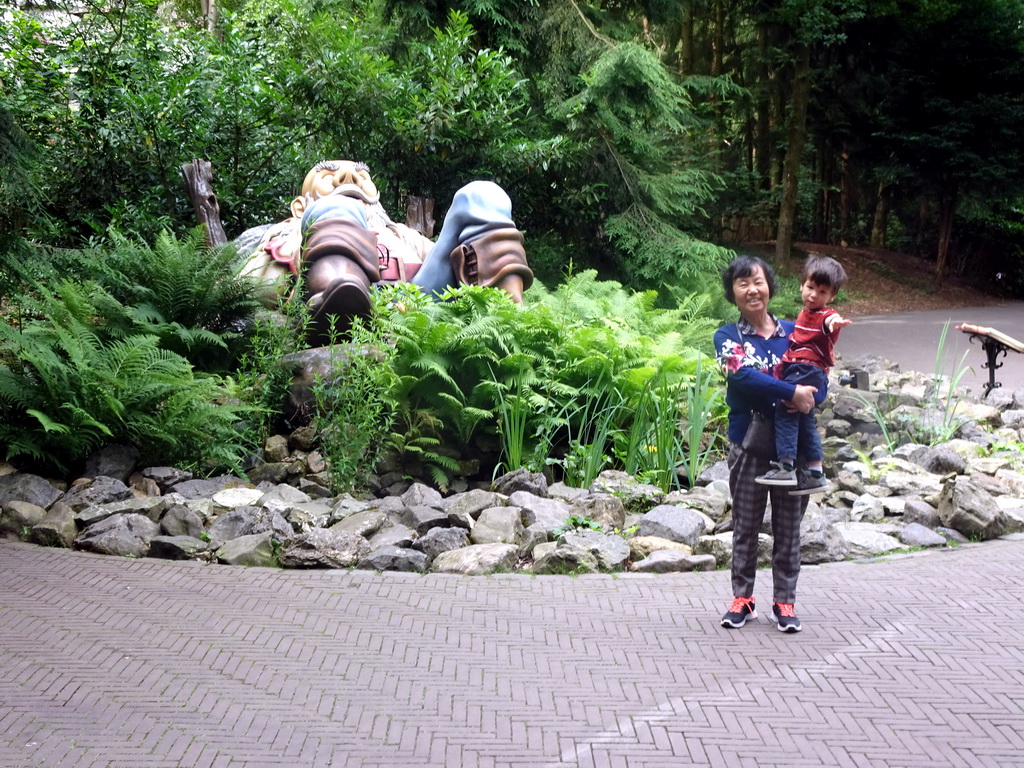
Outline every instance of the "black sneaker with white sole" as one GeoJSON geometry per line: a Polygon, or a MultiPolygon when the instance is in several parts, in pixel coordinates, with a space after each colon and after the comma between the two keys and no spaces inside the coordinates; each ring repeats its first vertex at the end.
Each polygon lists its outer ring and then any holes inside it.
{"type": "Polygon", "coordinates": [[[793,604],[787,604],[773,603],[770,619],[777,624],[777,629],[782,632],[791,633],[802,631],[802,626],[798,618],[795,616],[793,604]]]}
{"type": "Polygon", "coordinates": [[[739,628],[745,625],[748,620],[752,620],[757,618],[754,601],[752,597],[735,597],[731,604],[729,609],[722,618],[721,622],[722,626],[733,628],[739,628]]]}
{"type": "Polygon", "coordinates": [[[823,473],[815,474],[809,471],[801,470],[797,470],[797,483],[796,487],[789,491],[787,495],[796,496],[810,495],[827,492],[830,488],[830,484],[823,473]]]}

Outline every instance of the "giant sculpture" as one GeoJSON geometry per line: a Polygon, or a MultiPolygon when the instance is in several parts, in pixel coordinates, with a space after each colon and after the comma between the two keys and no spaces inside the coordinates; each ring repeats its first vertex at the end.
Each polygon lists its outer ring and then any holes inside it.
{"type": "MultiPolygon", "coordinates": [[[[266,299],[273,302],[284,292],[307,303],[310,315],[309,345],[323,347],[349,326],[352,318],[371,311],[370,293],[376,285],[408,281],[435,295],[459,284],[490,286],[505,290],[518,303],[534,278],[527,264],[522,235],[511,218],[511,202],[507,194],[494,182],[474,181],[461,188],[454,196],[436,243],[412,228],[392,221],[380,203],[379,194],[365,164],[351,161],[322,161],[305,176],[300,195],[291,202],[291,218],[253,232],[259,236],[246,270],[260,277],[267,285],[266,299]],[[297,277],[302,276],[303,295],[296,296],[297,277]]],[[[239,238],[240,246],[246,242],[245,235],[239,238]]]]}

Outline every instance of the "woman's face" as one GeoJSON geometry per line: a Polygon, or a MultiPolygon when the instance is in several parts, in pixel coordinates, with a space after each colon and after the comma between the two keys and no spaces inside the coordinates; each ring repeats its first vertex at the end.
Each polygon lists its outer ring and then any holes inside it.
{"type": "Polygon", "coordinates": [[[769,286],[762,268],[757,265],[749,276],[735,278],[733,282],[733,289],[736,305],[742,315],[746,317],[755,316],[766,312],[770,295],[769,286]]]}

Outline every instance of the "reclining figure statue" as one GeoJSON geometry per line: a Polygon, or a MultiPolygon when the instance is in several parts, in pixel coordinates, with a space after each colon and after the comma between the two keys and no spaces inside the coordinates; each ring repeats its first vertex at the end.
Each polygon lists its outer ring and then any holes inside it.
{"type": "Polygon", "coordinates": [[[245,271],[258,276],[267,284],[266,300],[271,304],[288,289],[294,298],[296,277],[303,274],[304,298],[310,311],[309,345],[324,346],[351,324],[351,318],[368,313],[371,307],[370,291],[374,285],[410,282],[420,286],[427,294],[439,294],[453,285],[470,284],[502,288],[521,304],[523,291],[532,284],[533,274],[527,264],[522,235],[511,219],[511,201],[502,188],[491,181],[474,181],[461,188],[454,196],[436,243],[414,229],[392,221],[379,202],[379,194],[365,164],[351,161],[322,161],[306,174],[300,196],[291,201],[291,217],[274,225],[247,231],[236,241],[240,249],[255,246],[245,271]]]}

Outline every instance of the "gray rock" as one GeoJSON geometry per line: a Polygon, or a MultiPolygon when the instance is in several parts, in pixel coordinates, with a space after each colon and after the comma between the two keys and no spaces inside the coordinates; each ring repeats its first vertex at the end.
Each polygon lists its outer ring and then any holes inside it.
{"type": "Polygon", "coordinates": [[[868,523],[857,523],[853,522],[840,524],[837,527],[849,546],[851,558],[865,558],[876,557],[892,551],[903,549],[905,545],[895,538],[879,531],[878,526],[868,523]]]}
{"type": "Polygon", "coordinates": [[[22,501],[11,501],[0,507],[0,537],[10,539],[18,539],[27,538],[28,529],[42,522],[46,515],[46,509],[35,504],[22,501]]]}
{"type": "Polygon", "coordinates": [[[960,474],[964,472],[966,465],[964,458],[948,445],[939,445],[925,450],[916,456],[915,463],[932,473],[938,475],[946,475],[950,473],[960,474]]]}
{"type": "Polygon", "coordinates": [[[294,467],[291,462],[262,462],[248,470],[247,475],[250,482],[257,485],[265,483],[276,484],[280,484],[285,482],[291,474],[294,467]]]}
{"type": "Polygon", "coordinates": [[[495,492],[511,497],[516,491],[524,491],[545,499],[548,495],[548,482],[542,473],[532,473],[525,469],[521,468],[501,476],[494,480],[491,487],[495,492]]]}
{"type": "Polygon", "coordinates": [[[288,439],[282,435],[271,435],[266,441],[264,447],[264,457],[267,462],[282,462],[289,457],[289,448],[288,439]]]}
{"type": "Polygon", "coordinates": [[[160,521],[161,532],[168,536],[187,536],[198,539],[206,531],[200,516],[183,504],[175,504],[166,510],[160,521]]]}
{"type": "Polygon", "coordinates": [[[930,547],[945,546],[947,542],[945,538],[931,529],[918,523],[909,523],[904,526],[900,532],[899,539],[908,546],[926,548],[930,547]]]}
{"type": "Polygon", "coordinates": [[[185,535],[179,536],[173,536],[157,535],[151,541],[148,557],[172,560],[192,560],[201,558],[208,553],[209,544],[201,539],[185,535]]]}
{"type": "Polygon", "coordinates": [[[172,467],[149,467],[141,470],[140,474],[147,479],[151,479],[157,483],[162,492],[166,492],[176,485],[191,480],[193,477],[192,473],[172,467]]]}
{"type": "Polygon", "coordinates": [[[216,556],[219,562],[231,565],[254,567],[276,567],[278,563],[274,543],[274,538],[270,531],[260,533],[241,536],[225,543],[217,549],[216,556]]]}
{"type": "Polygon", "coordinates": [[[430,568],[431,572],[470,575],[480,575],[497,572],[509,572],[514,570],[518,557],[518,546],[511,544],[494,543],[474,545],[442,553],[435,558],[430,568]]]}
{"type": "MultiPolygon", "coordinates": [[[[406,548],[412,546],[417,540],[417,532],[406,526],[392,521],[386,526],[380,529],[369,541],[371,549],[376,549],[380,547],[389,545],[406,548]]],[[[445,531],[449,529],[439,528],[431,530],[445,531]]]]}
{"type": "Polygon", "coordinates": [[[621,499],[627,511],[632,512],[645,512],[662,503],[665,497],[664,492],[659,488],[650,484],[641,483],[631,476],[624,472],[616,470],[605,470],[592,482],[589,489],[592,494],[600,493],[613,495],[621,499]]]}
{"type": "Polygon", "coordinates": [[[190,479],[179,482],[170,487],[171,491],[180,494],[187,499],[209,499],[213,497],[219,492],[227,488],[246,487],[251,487],[247,482],[233,475],[203,479],[190,479]]]}
{"type": "Polygon", "coordinates": [[[468,535],[466,530],[459,528],[433,528],[421,537],[412,542],[412,548],[425,553],[432,560],[442,553],[466,547],[468,543],[468,535]]]}
{"type": "MultiPolygon", "coordinates": [[[[699,537],[693,549],[691,554],[714,556],[717,568],[730,568],[732,561],[732,536],[724,534],[708,535],[699,537]]],[[[677,547],[685,547],[685,545],[677,545],[677,547]]]]}
{"type": "Polygon", "coordinates": [[[850,555],[850,548],[848,542],[838,528],[826,517],[821,516],[813,518],[805,517],[801,524],[800,543],[800,563],[809,565],[841,561],[850,555]]]}
{"type": "MultiPolygon", "coordinates": [[[[330,507],[322,500],[298,504],[288,504],[286,508],[279,511],[294,531],[305,532],[315,528],[326,528],[329,524],[331,514],[330,507]]],[[[270,509],[279,508],[273,503],[269,501],[265,508],[270,509]]]]}
{"type": "Polygon", "coordinates": [[[728,482],[729,472],[727,462],[723,460],[715,463],[708,467],[698,476],[696,486],[708,486],[713,484],[718,481],[728,482]]]}
{"type": "Polygon", "coordinates": [[[625,540],[619,535],[588,529],[580,529],[566,533],[560,538],[559,545],[563,544],[573,548],[587,551],[595,557],[599,568],[607,571],[620,570],[630,558],[630,549],[625,540]]]}
{"type": "Polygon", "coordinates": [[[357,568],[366,570],[426,573],[430,565],[431,559],[426,553],[415,550],[388,545],[372,551],[358,563],[357,568]]]}
{"type": "Polygon", "coordinates": [[[419,535],[424,535],[432,528],[449,526],[450,522],[447,513],[436,507],[419,505],[405,509],[398,519],[403,524],[414,530],[419,535]]]}
{"type": "Polygon", "coordinates": [[[525,525],[541,524],[550,532],[561,526],[571,514],[571,506],[562,500],[541,497],[526,491],[515,491],[508,498],[508,504],[521,509],[522,513],[522,519],[525,525]]]}
{"type": "Polygon", "coordinates": [[[498,543],[519,545],[524,527],[522,523],[521,511],[518,507],[505,506],[488,508],[482,511],[477,519],[475,524],[470,532],[470,540],[475,544],[491,544],[498,543]]]}
{"type": "Polygon", "coordinates": [[[32,543],[44,546],[66,548],[71,548],[78,530],[71,508],[59,501],[50,507],[42,521],[32,527],[28,539],[32,543]]]}
{"type": "MultiPolygon", "coordinates": [[[[335,502],[331,508],[328,525],[332,525],[353,515],[364,512],[371,509],[371,505],[367,502],[353,497],[349,494],[342,494],[335,502]]],[[[388,513],[384,510],[377,510],[386,515],[388,513]]]]}
{"type": "Polygon", "coordinates": [[[547,495],[551,498],[563,501],[569,504],[578,499],[586,497],[589,493],[586,489],[570,487],[563,482],[556,482],[548,487],[547,495]]]}
{"type": "MultiPolygon", "coordinates": [[[[171,504],[167,497],[146,497],[140,498],[130,497],[124,500],[104,503],[99,504],[108,514],[127,514],[132,513],[141,514],[158,523],[171,504]]],[[[88,518],[87,507],[81,514],[80,521],[88,518]]]]}
{"type": "Polygon", "coordinates": [[[903,521],[908,524],[913,523],[920,524],[933,530],[941,524],[937,510],[931,505],[919,499],[907,499],[904,506],[903,521]]]}
{"type": "Polygon", "coordinates": [[[466,515],[474,521],[485,508],[504,506],[510,500],[504,495],[481,489],[474,489],[464,493],[458,494],[445,500],[443,507],[450,517],[455,516],[464,520],[466,515]]]}
{"type": "Polygon", "coordinates": [[[693,547],[699,537],[707,532],[705,517],[700,513],[694,510],[682,507],[670,505],[659,505],[645,514],[642,518],[636,535],[645,536],[655,536],[683,543],[693,547]]]}
{"type": "Polygon", "coordinates": [[[653,551],[646,559],[631,564],[630,571],[638,573],[671,573],[713,570],[716,566],[715,556],[709,554],[701,555],[690,555],[678,550],[665,549],[653,551]]]}
{"type": "Polygon", "coordinates": [[[571,503],[570,515],[589,518],[604,528],[610,530],[620,530],[624,528],[626,512],[622,501],[618,497],[603,493],[594,493],[571,503]]]}
{"type": "Polygon", "coordinates": [[[854,522],[878,522],[885,518],[885,508],[880,500],[866,493],[860,496],[855,500],[850,515],[850,519],[854,522]]]}
{"type": "Polygon", "coordinates": [[[389,496],[384,498],[374,499],[367,502],[369,508],[379,510],[391,517],[399,515],[407,508],[399,497],[389,496]]]}
{"type": "Polygon", "coordinates": [[[715,524],[724,520],[728,514],[728,496],[710,487],[696,487],[684,492],[678,491],[668,494],[665,499],[666,504],[683,506],[701,511],[715,524]]]}
{"type": "Polygon", "coordinates": [[[565,544],[558,543],[553,549],[543,551],[530,568],[531,572],[538,574],[594,573],[598,572],[599,565],[596,557],[586,549],[581,549],[565,544]]]}
{"type": "Polygon", "coordinates": [[[285,567],[304,568],[324,567],[329,568],[350,568],[356,566],[370,551],[369,543],[363,537],[350,533],[331,531],[327,529],[314,529],[298,535],[283,543],[279,558],[281,565],[285,567]]]}
{"type": "Polygon", "coordinates": [[[37,475],[22,473],[17,473],[0,476],[0,506],[12,501],[24,501],[46,509],[64,494],[48,481],[37,475]]]}
{"type": "Polygon", "coordinates": [[[208,527],[208,534],[222,543],[242,536],[268,532],[280,539],[290,538],[294,533],[294,529],[276,510],[249,506],[242,506],[216,517],[208,527]]]}
{"type": "Polygon", "coordinates": [[[942,489],[941,481],[937,476],[928,474],[915,474],[899,471],[886,472],[879,478],[879,485],[889,490],[893,495],[902,496],[911,496],[923,498],[939,494],[942,489]]]}
{"type": "MultiPolygon", "coordinates": [[[[645,559],[653,552],[662,549],[672,549],[682,551],[688,554],[692,554],[692,549],[684,544],[659,537],[651,536],[633,536],[627,540],[630,551],[630,560],[637,561],[645,559]]],[[[731,538],[730,540],[730,556],[731,554],[731,538]]]]}
{"type": "Polygon", "coordinates": [[[535,523],[535,524],[525,527],[520,542],[520,554],[522,557],[533,558],[537,558],[536,548],[542,544],[548,543],[550,533],[546,527],[542,524],[535,523]]]}
{"type": "Polygon", "coordinates": [[[148,554],[151,540],[159,534],[159,526],[147,517],[137,514],[125,514],[113,516],[89,526],[74,541],[74,548],[81,550],[100,554],[127,557],[144,557],[148,554]]]}
{"type": "Polygon", "coordinates": [[[388,518],[386,514],[378,510],[366,510],[349,516],[330,526],[330,530],[350,532],[368,539],[388,524],[388,518]]]}
{"type": "Polygon", "coordinates": [[[82,476],[89,478],[110,477],[126,483],[137,465],[139,457],[139,451],[134,445],[110,444],[92,454],[85,461],[82,476]]]}
{"type": "Polygon", "coordinates": [[[427,506],[435,508],[439,510],[443,508],[443,498],[439,492],[421,483],[413,483],[406,492],[401,495],[401,501],[407,507],[427,506]]]}
{"type": "Polygon", "coordinates": [[[945,483],[938,506],[938,513],[942,525],[956,530],[968,537],[984,540],[995,538],[1004,535],[1007,531],[1009,524],[1006,514],[1001,510],[993,497],[974,483],[964,478],[956,478],[945,483]]]}

